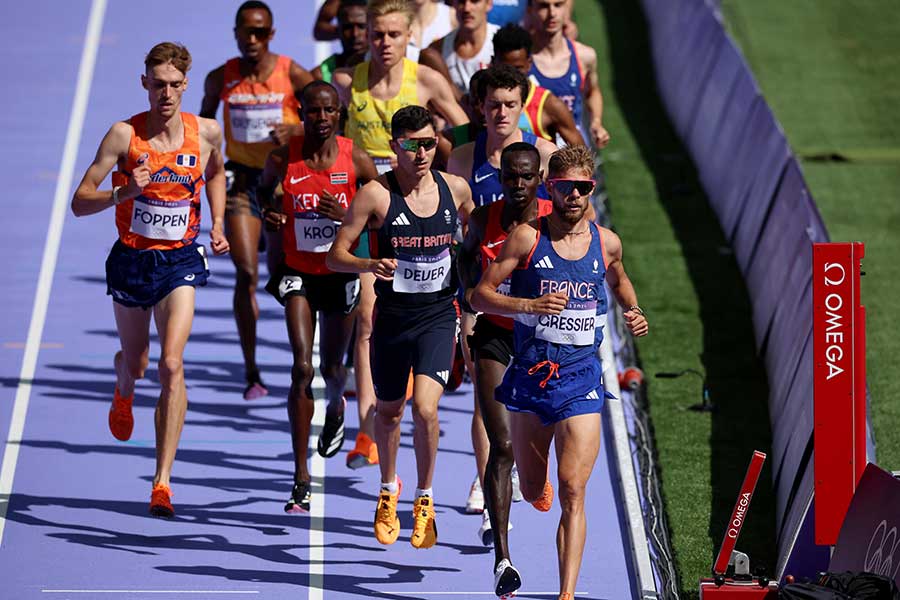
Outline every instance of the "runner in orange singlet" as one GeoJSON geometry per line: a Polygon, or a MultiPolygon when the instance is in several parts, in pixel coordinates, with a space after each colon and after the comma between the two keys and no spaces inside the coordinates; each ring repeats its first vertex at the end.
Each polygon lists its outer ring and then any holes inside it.
{"type": "MultiPolygon", "coordinates": [[[[202,117],[215,118],[220,100],[224,105],[224,114],[227,164],[226,169],[234,177],[228,192],[226,211],[226,232],[232,248],[231,254],[236,270],[233,306],[244,360],[246,383],[244,398],[249,400],[265,396],[268,392],[261,380],[256,360],[256,325],[259,313],[256,297],[258,277],[258,254],[262,229],[262,213],[255,193],[266,158],[270,152],[301,132],[296,95],[312,78],[309,73],[286,56],[271,53],[268,46],[275,34],[271,10],[265,3],[252,0],[242,3],[237,12],[234,32],[241,55],[210,72],[205,80],[205,93],[200,113],[202,117]]],[[[279,252],[269,252],[269,267],[277,261],[279,252]]]]}
{"type": "Polygon", "coordinates": [[[130,438],[134,424],[132,410],[135,380],[142,378],[148,364],[150,318],[154,317],[160,341],[159,378],[162,390],[156,409],[156,468],[151,495],[150,513],[162,517],[174,517],[169,486],[172,467],[185,416],[187,402],[182,355],[190,332],[194,312],[195,286],[205,285],[209,273],[204,247],[196,243],[200,222],[200,192],[205,183],[212,216],[211,247],[215,255],[227,252],[230,246],[223,233],[225,194],[225,174],[220,148],[223,136],[216,121],[181,112],[181,100],[188,83],[186,75],[192,60],[185,47],[167,42],[155,46],[146,56],[142,86],[148,91],[150,110],[114,124],[107,133],[73,197],[72,208],[76,216],[90,215],[115,206],[119,237],[106,262],[108,292],[111,296],[121,347],[115,356],[116,386],[108,420],[111,433],[122,442],[130,438]],[[97,189],[115,165],[112,191],[97,189]]]}

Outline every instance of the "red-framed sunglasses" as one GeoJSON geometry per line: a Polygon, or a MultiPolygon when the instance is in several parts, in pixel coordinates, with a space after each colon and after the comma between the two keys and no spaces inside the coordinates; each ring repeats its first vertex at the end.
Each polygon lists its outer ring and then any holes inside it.
{"type": "Polygon", "coordinates": [[[551,184],[557,191],[564,196],[570,196],[576,189],[581,196],[586,196],[592,193],[596,185],[595,180],[580,180],[558,178],[554,179],[548,179],[547,183],[551,184]]]}

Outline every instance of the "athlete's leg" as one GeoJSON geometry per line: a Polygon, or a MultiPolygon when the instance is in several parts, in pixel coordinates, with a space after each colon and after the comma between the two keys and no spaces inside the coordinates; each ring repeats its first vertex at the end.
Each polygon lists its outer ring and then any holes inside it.
{"type": "Polygon", "coordinates": [[[406,401],[405,393],[399,397],[392,400],[386,400],[378,399],[376,403],[374,429],[375,440],[379,450],[379,465],[383,484],[396,481],[396,460],[399,448],[400,438],[400,424],[407,401],[406,401]]]}
{"type": "Polygon", "coordinates": [[[143,378],[149,360],[149,328],[151,316],[151,311],[140,308],[123,306],[117,302],[113,302],[114,314],[121,345],[121,350],[114,356],[114,365],[116,374],[117,388],[121,397],[126,398],[133,395],[135,380],[143,378]]]}
{"type": "Polygon", "coordinates": [[[520,488],[526,501],[531,502],[540,498],[543,492],[547,478],[549,448],[554,434],[554,426],[546,426],[542,424],[538,416],[532,413],[510,411],[510,432],[514,455],[520,479],[520,488]]]}
{"type": "Polygon", "coordinates": [[[291,384],[287,404],[291,432],[294,461],[294,482],[310,481],[307,463],[311,423],[314,412],[314,401],[311,391],[311,385],[314,375],[314,369],[312,363],[312,351],[315,328],[315,322],[307,300],[303,295],[292,295],[286,299],[285,311],[286,321],[293,358],[291,373],[291,384]]]}
{"type": "Polygon", "coordinates": [[[426,375],[418,374],[414,377],[413,407],[414,431],[413,439],[417,466],[418,489],[431,489],[439,438],[438,404],[443,391],[443,386],[434,379],[426,375]]]}
{"type": "Polygon", "coordinates": [[[557,544],[559,556],[560,594],[567,592],[574,595],[586,537],[586,522],[584,508],[586,486],[599,452],[601,430],[600,413],[589,413],[568,418],[555,425],[556,436],[555,443],[558,464],[558,491],[562,513],[557,534],[557,544]]]}
{"type": "MultiPolygon", "coordinates": [[[[483,489],[485,468],[488,459],[489,443],[481,413],[480,403],[477,396],[474,400],[474,410],[470,430],[476,465],[476,471],[483,489]]],[[[476,371],[468,343],[468,337],[472,334],[475,322],[475,315],[463,311],[460,320],[460,337],[466,369],[470,375],[474,386],[477,386],[476,371]]]]}
{"type": "Polygon", "coordinates": [[[375,276],[370,273],[361,273],[360,278],[360,299],[356,314],[356,334],[354,364],[356,391],[359,417],[359,430],[371,439],[375,438],[374,427],[376,398],[372,378],[370,358],[370,344],[372,332],[372,323],[375,300],[374,284],[375,276]]]}
{"type": "Polygon", "coordinates": [[[245,374],[249,382],[258,379],[258,367],[256,363],[256,330],[259,311],[256,296],[256,290],[258,282],[258,249],[262,225],[261,220],[250,212],[248,197],[244,194],[239,194],[229,199],[229,212],[226,216],[226,234],[230,244],[230,255],[236,270],[233,300],[233,308],[245,366],[245,374]]]}
{"type": "Polygon", "coordinates": [[[326,384],[326,396],[328,403],[327,410],[329,414],[339,414],[343,412],[343,397],[347,376],[347,371],[344,361],[356,316],[355,310],[346,315],[342,312],[327,313],[322,320],[322,330],[320,336],[320,346],[321,372],[326,384]]]}
{"type": "Polygon", "coordinates": [[[161,348],[161,355],[159,363],[159,375],[161,391],[155,414],[157,467],[153,483],[168,486],[172,467],[184,422],[187,403],[183,361],[183,354],[191,329],[194,312],[195,296],[195,288],[190,286],[178,286],[154,307],[153,312],[161,348]]]}
{"type": "Polygon", "coordinates": [[[508,541],[507,533],[512,492],[510,475],[514,461],[509,422],[509,415],[505,406],[494,398],[494,390],[500,383],[506,369],[505,365],[493,359],[480,357],[476,350],[477,395],[490,448],[484,476],[484,485],[485,503],[491,520],[495,550],[495,567],[503,558],[509,558],[508,541]]]}

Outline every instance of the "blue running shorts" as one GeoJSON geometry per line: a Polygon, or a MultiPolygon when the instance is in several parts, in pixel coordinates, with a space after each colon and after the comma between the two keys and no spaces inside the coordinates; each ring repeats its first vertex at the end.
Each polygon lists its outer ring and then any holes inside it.
{"type": "Polygon", "coordinates": [[[172,250],[140,250],[128,247],[117,240],[106,261],[107,294],[112,296],[114,301],[126,307],[152,308],[178,286],[188,285],[195,287],[206,285],[209,275],[205,248],[201,245],[194,243],[172,250]]]}

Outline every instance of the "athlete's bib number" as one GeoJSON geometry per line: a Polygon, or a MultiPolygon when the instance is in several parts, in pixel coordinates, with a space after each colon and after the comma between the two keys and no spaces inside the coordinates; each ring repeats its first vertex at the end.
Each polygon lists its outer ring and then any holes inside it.
{"type": "Polygon", "coordinates": [[[182,240],[185,236],[189,221],[191,200],[185,200],[169,202],[139,197],[134,198],[130,231],[148,238],[166,240],[182,240]]]}
{"type": "Polygon", "coordinates": [[[323,216],[315,212],[294,213],[294,229],[296,241],[296,249],[303,252],[322,253],[328,252],[336,236],[340,223],[323,216]]]}
{"type": "Polygon", "coordinates": [[[539,315],[535,328],[535,338],[553,343],[580,346],[586,346],[594,343],[595,329],[598,324],[598,317],[596,313],[596,301],[569,301],[567,308],[557,315],[539,315]]]}
{"type": "Polygon", "coordinates": [[[281,104],[229,104],[229,113],[232,137],[236,142],[249,143],[254,143],[266,141],[271,141],[271,130],[283,121],[283,108],[281,104]]]}
{"type": "Polygon", "coordinates": [[[403,293],[426,293],[437,292],[446,288],[449,284],[451,263],[449,248],[439,254],[430,256],[406,255],[397,254],[397,265],[393,281],[393,291],[403,293]]]}

